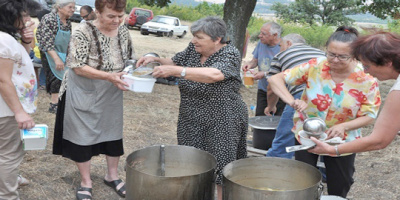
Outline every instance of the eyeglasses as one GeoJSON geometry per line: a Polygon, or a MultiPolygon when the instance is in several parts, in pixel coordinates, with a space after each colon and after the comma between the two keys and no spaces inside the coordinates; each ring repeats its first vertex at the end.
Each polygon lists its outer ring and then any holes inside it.
{"type": "Polygon", "coordinates": [[[272,34],[260,31],[260,34],[264,36],[268,36],[272,34]]]}
{"type": "Polygon", "coordinates": [[[86,15],[81,17],[84,19],[88,18],[88,16],[92,13],[90,12],[86,15]]]}
{"type": "Polygon", "coordinates": [[[325,54],[328,59],[334,59],[335,57],[339,58],[337,59],[341,61],[346,61],[350,59],[352,57],[350,56],[340,55],[336,55],[331,53],[327,53],[325,54]]]}

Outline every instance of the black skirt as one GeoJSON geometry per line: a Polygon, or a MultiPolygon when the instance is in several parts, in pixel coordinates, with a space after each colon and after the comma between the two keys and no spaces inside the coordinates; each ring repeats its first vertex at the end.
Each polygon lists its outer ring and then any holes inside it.
{"type": "Polygon", "coordinates": [[[108,156],[118,157],[124,154],[123,147],[123,139],[113,141],[109,141],[96,144],[92,145],[84,146],[73,143],[67,140],[63,139],[63,126],[65,106],[65,100],[66,92],[64,92],[61,99],[58,104],[58,106],[54,131],[53,150],[53,154],[58,155],[68,158],[76,162],[86,162],[90,160],[92,156],[96,156],[100,154],[104,154],[108,156]]]}

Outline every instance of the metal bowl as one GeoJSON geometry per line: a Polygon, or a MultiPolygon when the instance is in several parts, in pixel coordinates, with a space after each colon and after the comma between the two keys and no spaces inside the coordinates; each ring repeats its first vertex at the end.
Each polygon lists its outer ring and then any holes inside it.
{"type": "Polygon", "coordinates": [[[312,118],[308,118],[304,121],[303,128],[304,131],[309,132],[309,135],[316,136],[318,136],[325,132],[326,128],[326,124],[321,118],[315,117],[310,117],[312,118]]]}
{"type": "Polygon", "coordinates": [[[151,52],[149,53],[147,53],[142,56],[144,57],[160,57],[157,53],[151,52]]]}

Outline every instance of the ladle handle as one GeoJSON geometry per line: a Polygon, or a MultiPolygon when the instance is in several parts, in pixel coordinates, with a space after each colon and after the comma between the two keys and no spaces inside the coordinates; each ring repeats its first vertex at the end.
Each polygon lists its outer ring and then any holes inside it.
{"type": "Polygon", "coordinates": [[[308,119],[308,116],[307,115],[304,111],[300,111],[299,113],[300,115],[300,119],[304,120],[303,121],[307,119],[308,119]]]}
{"type": "Polygon", "coordinates": [[[165,176],[165,145],[161,145],[160,148],[160,176],[165,176]]]}

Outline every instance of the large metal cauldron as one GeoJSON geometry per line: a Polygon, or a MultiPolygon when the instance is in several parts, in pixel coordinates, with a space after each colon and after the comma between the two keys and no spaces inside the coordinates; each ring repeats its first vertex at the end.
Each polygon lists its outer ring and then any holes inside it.
{"type": "Polygon", "coordinates": [[[213,198],[214,194],[213,184],[214,174],[214,169],[216,165],[216,160],[211,154],[193,147],[174,145],[169,145],[165,146],[152,146],[133,152],[127,157],[126,164],[126,186],[127,188],[126,199],[131,200],[209,200],[213,198]]]}
{"type": "Polygon", "coordinates": [[[280,158],[256,157],[237,160],[224,167],[223,172],[224,179],[223,198],[225,200],[266,200],[313,200],[320,199],[322,191],[321,178],[322,178],[320,173],[315,167],[298,161],[280,158]]]}

